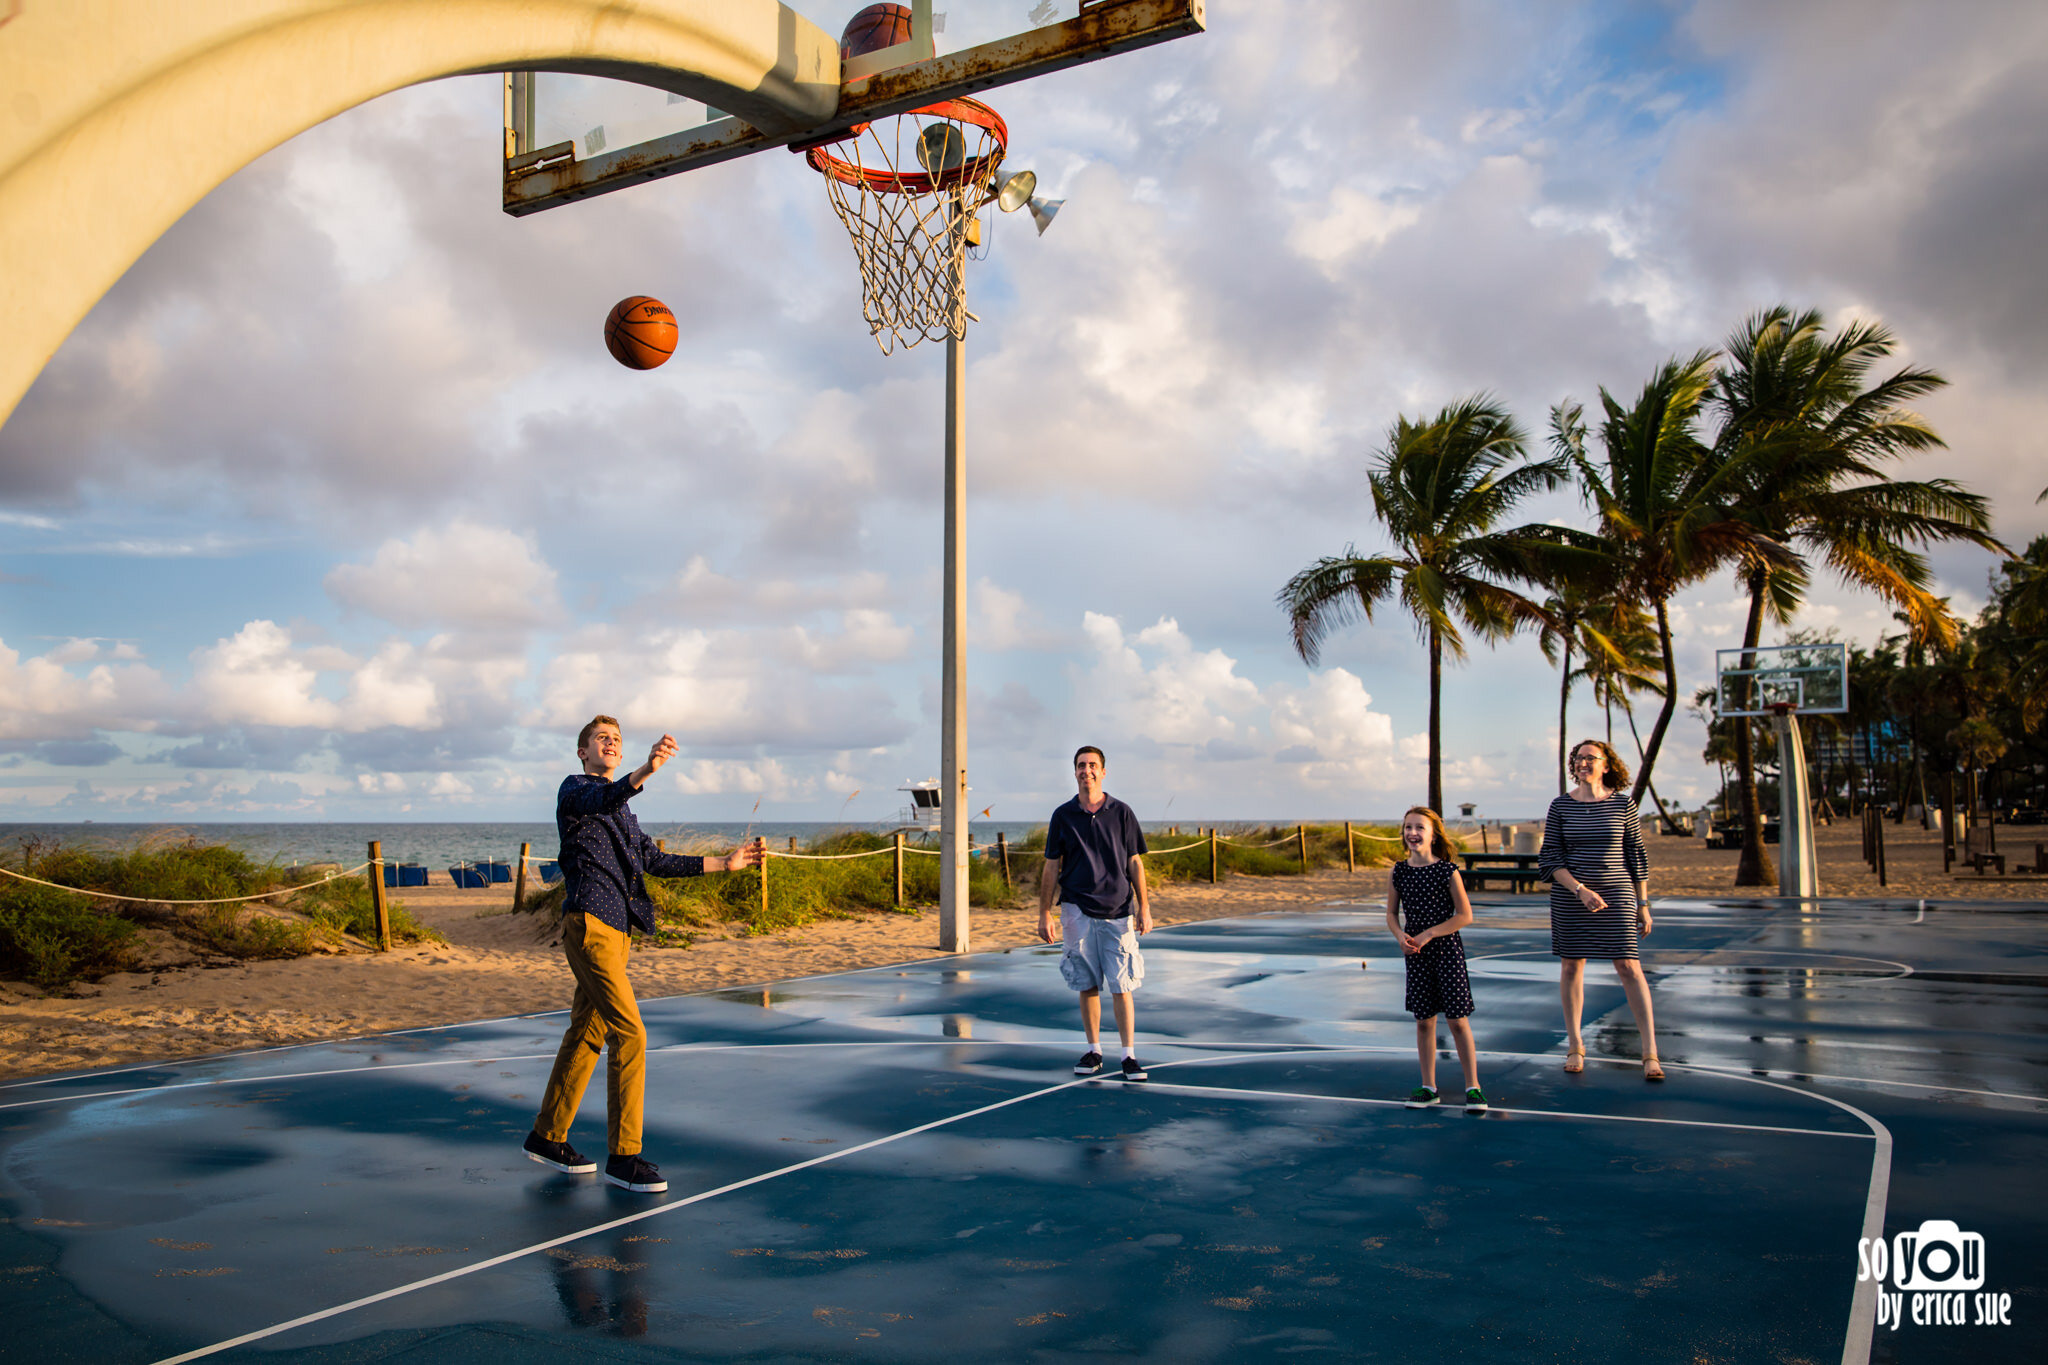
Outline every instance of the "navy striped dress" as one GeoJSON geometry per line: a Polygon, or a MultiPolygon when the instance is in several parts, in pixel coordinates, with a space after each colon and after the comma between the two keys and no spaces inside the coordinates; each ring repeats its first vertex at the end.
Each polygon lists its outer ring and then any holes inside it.
{"type": "Polygon", "coordinates": [[[1562,867],[1605,899],[1606,909],[1588,912],[1573,892],[1554,880],[1550,898],[1553,954],[1562,958],[1631,959],[1639,958],[1636,884],[1647,880],[1648,868],[1637,806],[1626,794],[1617,792],[1598,802],[1582,802],[1568,795],[1555,798],[1549,808],[1537,872],[1547,879],[1562,867]]]}

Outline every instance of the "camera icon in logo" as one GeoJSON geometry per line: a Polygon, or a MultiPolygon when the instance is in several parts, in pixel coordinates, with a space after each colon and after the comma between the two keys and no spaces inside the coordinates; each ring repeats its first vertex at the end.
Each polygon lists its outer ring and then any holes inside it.
{"type": "Polygon", "coordinates": [[[1985,1244],[1981,1234],[1963,1232],[1955,1222],[1931,1218],[1923,1222],[1917,1231],[1897,1233],[1893,1240],[1892,1270],[1895,1288],[1904,1291],[1967,1291],[1981,1288],[1985,1279],[1985,1244]]]}

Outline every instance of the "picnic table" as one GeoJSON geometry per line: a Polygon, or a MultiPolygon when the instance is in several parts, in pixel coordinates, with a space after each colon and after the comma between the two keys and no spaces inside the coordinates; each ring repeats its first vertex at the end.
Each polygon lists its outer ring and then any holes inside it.
{"type": "Polygon", "coordinates": [[[1465,852],[1460,855],[1465,862],[1464,878],[1468,887],[1475,890],[1484,889],[1490,881],[1503,881],[1514,891],[1535,891],[1539,882],[1536,871],[1540,855],[1535,853],[1484,852],[1480,853],[1465,852]]]}

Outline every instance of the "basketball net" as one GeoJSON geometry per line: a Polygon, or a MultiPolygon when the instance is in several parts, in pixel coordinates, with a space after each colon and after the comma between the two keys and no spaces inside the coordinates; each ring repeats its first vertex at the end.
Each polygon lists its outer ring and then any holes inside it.
{"type": "Polygon", "coordinates": [[[807,148],[807,161],[824,176],[831,204],[851,239],[862,278],[865,318],[884,355],[929,340],[965,337],[964,265],[974,219],[993,198],[991,188],[1007,146],[1007,128],[998,114],[980,102],[963,97],[854,128],[845,140],[807,148]]]}

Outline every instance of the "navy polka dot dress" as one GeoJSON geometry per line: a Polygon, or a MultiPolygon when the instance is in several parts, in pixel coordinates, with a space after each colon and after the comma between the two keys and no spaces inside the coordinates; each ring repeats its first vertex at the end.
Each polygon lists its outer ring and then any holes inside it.
{"type": "MultiPolygon", "coordinates": [[[[1418,1019],[1442,1014],[1451,1018],[1469,1017],[1474,1011],[1460,934],[1454,933],[1428,941],[1419,954],[1404,955],[1406,966],[1406,1009],[1418,1019]]],[[[1405,931],[1412,936],[1450,920],[1456,913],[1449,882],[1457,871],[1455,861],[1443,858],[1417,868],[1404,859],[1393,866],[1392,874],[1405,931]]]]}

